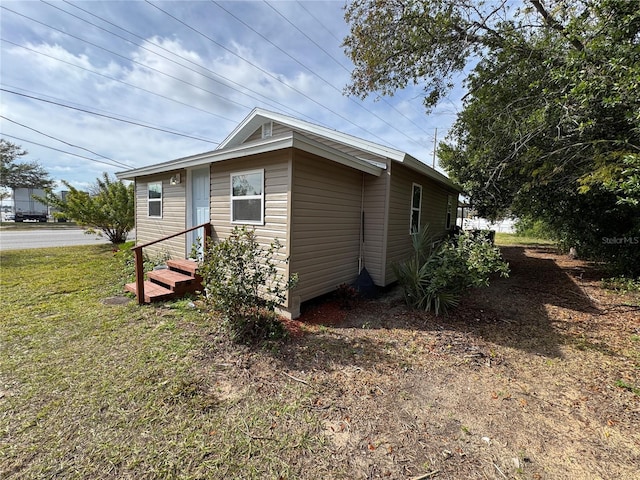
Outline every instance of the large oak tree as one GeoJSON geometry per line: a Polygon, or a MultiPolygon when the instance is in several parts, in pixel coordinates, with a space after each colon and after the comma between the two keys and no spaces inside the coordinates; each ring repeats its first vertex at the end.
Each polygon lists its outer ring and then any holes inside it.
{"type": "Polygon", "coordinates": [[[346,18],[352,29],[344,44],[356,66],[348,92],[364,96],[374,91],[391,94],[413,82],[424,86],[426,108],[434,107],[450,89],[456,74],[466,73],[467,96],[449,139],[439,148],[440,160],[451,176],[463,185],[480,214],[495,218],[510,213],[544,220],[556,236],[586,253],[616,262],[637,275],[640,270],[640,245],[635,244],[640,235],[640,7],[638,0],[523,0],[517,8],[509,8],[515,2],[463,0],[356,0],[347,7],[346,18]]]}

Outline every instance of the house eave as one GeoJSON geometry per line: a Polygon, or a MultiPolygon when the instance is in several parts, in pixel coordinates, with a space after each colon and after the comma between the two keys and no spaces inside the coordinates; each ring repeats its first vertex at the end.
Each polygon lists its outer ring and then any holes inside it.
{"type": "Polygon", "coordinates": [[[403,158],[397,162],[404,164],[409,168],[430,178],[458,192],[462,192],[462,188],[448,178],[448,177],[410,155],[405,154],[403,158]]]}
{"type": "Polygon", "coordinates": [[[364,172],[373,175],[379,176],[383,169],[374,163],[351,156],[292,131],[290,135],[279,137],[275,137],[221,150],[217,150],[147,166],[116,173],[116,177],[121,180],[128,180],[132,181],[139,177],[164,173],[171,171],[180,170],[223,161],[271,152],[288,148],[296,148],[326,158],[335,162],[364,172]]]}

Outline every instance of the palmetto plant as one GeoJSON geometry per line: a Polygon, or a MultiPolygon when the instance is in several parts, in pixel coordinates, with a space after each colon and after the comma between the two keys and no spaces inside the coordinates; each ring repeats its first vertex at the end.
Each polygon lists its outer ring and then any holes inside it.
{"type": "Polygon", "coordinates": [[[468,288],[488,285],[490,274],[499,273],[503,276],[508,276],[508,266],[501,258],[499,249],[483,238],[474,238],[464,233],[454,241],[439,241],[428,233],[428,227],[424,227],[412,236],[412,256],[405,261],[394,265],[394,272],[399,283],[402,287],[407,304],[415,308],[432,311],[436,314],[445,313],[458,305],[461,294],[468,288]]]}

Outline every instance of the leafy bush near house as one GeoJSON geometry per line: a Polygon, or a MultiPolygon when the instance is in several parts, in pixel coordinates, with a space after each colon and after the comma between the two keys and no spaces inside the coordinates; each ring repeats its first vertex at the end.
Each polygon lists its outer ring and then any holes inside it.
{"type": "Polygon", "coordinates": [[[394,266],[394,272],[404,292],[405,300],[410,306],[428,311],[434,311],[436,315],[446,312],[458,305],[460,297],[465,290],[474,287],[487,286],[491,275],[497,273],[504,277],[508,276],[508,264],[503,261],[499,249],[485,238],[464,233],[454,239],[438,243],[427,233],[429,229],[425,228],[412,236],[413,254],[409,259],[394,266]]]}
{"type": "Polygon", "coordinates": [[[208,304],[222,315],[226,327],[234,340],[244,343],[251,343],[263,340],[281,338],[285,336],[285,330],[274,310],[285,303],[287,292],[297,284],[296,275],[286,278],[278,271],[278,264],[289,262],[277,258],[282,245],[276,238],[267,248],[259,243],[254,230],[249,230],[245,227],[235,227],[228,238],[209,245],[204,254],[200,271],[203,278],[203,284],[208,304]]]}

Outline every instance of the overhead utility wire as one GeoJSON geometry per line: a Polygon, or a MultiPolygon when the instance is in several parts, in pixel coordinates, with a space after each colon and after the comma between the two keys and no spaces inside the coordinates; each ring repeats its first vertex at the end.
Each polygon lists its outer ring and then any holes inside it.
{"type": "MultiPolygon", "coordinates": [[[[157,128],[164,128],[171,131],[170,127],[148,123],[143,123],[144,121],[136,118],[118,114],[108,110],[96,108],[75,102],[69,101],[40,92],[38,92],[9,84],[0,82],[0,87],[12,89],[21,93],[25,92],[41,98],[64,103],[72,107],[91,109],[96,112],[104,112],[105,114],[109,114],[117,118],[128,120],[145,125],[157,128]]],[[[176,133],[205,142],[214,144],[218,143],[205,139],[196,137],[192,137],[185,133],[173,130],[176,133]]],[[[88,71],[91,73],[96,73],[94,72],[88,71]]],[[[56,58],[50,57],[56,60],[56,58]]]]}
{"type": "Polygon", "coordinates": [[[220,143],[201,139],[161,128],[154,127],[131,121],[126,120],[108,115],[102,114],[88,110],[75,107],[61,103],[48,100],[29,95],[3,88],[0,88],[0,91],[6,92],[43,102],[56,105],[94,115],[125,123],[170,134],[194,139],[208,142],[209,143],[218,144],[220,143]]]}
{"type": "Polygon", "coordinates": [[[304,10],[320,25],[335,39],[338,41],[342,40],[336,35],[325,25],[309,10],[304,6],[304,2],[299,1],[301,2],[297,2],[298,6],[300,7],[304,10]]]}
{"type": "Polygon", "coordinates": [[[199,68],[208,72],[212,75],[221,79],[219,80],[203,73],[182,63],[170,58],[114,32],[98,25],[48,2],[44,1],[42,2],[65,13],[86,23],[102,30],[129,43],[191,71],[205,78],[257,101],[268,105],[272,108],[277,108],[276,105],[311,119],[307,115],[292,108],[278,101],[270,99],[256,91],[217,73],[202,64],[193,61],[168,49],[157,43],[143,37],[91,12],[69,2],[64,0],[69,5],[133,36],[199,68]],[[228,83],[233,84],[258,96],[251,95],[227,84],[228,83]]]}
{"type": "MultiPolygon", "coordinates": [[[[308,35],[305,31],[301,29],[275,7],[265,0],[264,3],[277,13],[281,17],[322,51],[338,65],[348,73],[351,74],[351,71],[330,53],[308,35]]],[[[419,125],[412,119],[402,112],[394,105],[381,95],[378,97],[388,106],[410,122],[417,128],[421,130],[426,134],[430,134],[426,130],[419,125]]],[[[306,11],[328,31],[329,31],[322,23],[305,8],[306,11]]],[[[390,125],[378,116],[374,114],[374,115],[388,125],[390,125]]],[[[303,6],[303,2],[298,2],[298,6],[303,6]]],[[[406,136],[408,136],[403,132],[399,132],[406,136]]],[[[393,126],[391,127],[399,131],[399,130],[393,126]]],[[[411,139],[416,143],[416,140],[411,139]]]]}
{"type": "MultiPolygon", "coordinates": [[[[209,0],[214,4],[241,23],[246,27],[258,35],[296,63],[304,68],[331,88],[343,95],[342,90],[320,75],[312,69],[294,57],[250,25],[222,6],[214,0],[209,0]]],[[[412,142],[420,145],[415,139],[411,137],[405,132],[399,129],[365,106],[349,96],[346,96],[347,99],[358,107],[362,109],[405,137],[412,142]]],[[[295,28],[306,36],[312,42],[332,59],[337,62],[328,52],[305,34],[295,25],[269,4],[265,2],[267,6],[271,7],[274,11],[288,22],[295,28]]],[[[348,73],[348,69],[340,64],[344,68],[348,73]]]]}
{"type": "MultiPolygon", "coordinates": [[[[183,102],[129,83],[121,80],[72,63],[42,52],[18,44],[4,38],[0,38],[0,41],[5,42],[43,56],[88,72],[127,86],[164,99],[199,111],[231,122],[236,123],[236,121],[183,102]]],[[[171,132],[167,130],[169,133],[217,145],[220,142],[216,142],[202,138],[193,136],[175,131],[171,132]]],[[[146,128],[153,128],[159,130],[164,130],[160,128],[142,125],[146,128]]],[[[130,122],[135,124],[135,122],[130,122]]]]}
{"type": "Polygon", "coordinates": [[[58,141],[74,148],[80,149],[114,163],[119,166],[127,168],[131,168],[131,165],[127,164],[103,155],[86,148],[67,142],[61,139],[45,133],[34,128],[28,126],[4,116],[0,115],[0,119],[1,118],[15,124],[57,141],[58,141]]]}
{"type": "Polygon", "coordinates": [[[170,13],[147,0],[145,2],[201,36],[228,52],[246,62],[273,79],[299,94],[310,101],[335,115],[343,120],[375,137],[384,143],[388,143],[383,138],[367,130],[363,127],[355,123],[347,117],[339,113],[332,110],[325,105],[296,88],[283,81],[275,75],[238,54],[226,47],[207,35],[201,32],[187,23],[181,20],[170,13]]]}
{"type": "Polygon", "coordinates": [[[85,159],[90,161],[107,165],[113,167],[121,167],[118,165],[114,165],[107,162],[85,156],[63,150],[26,139],[0,132],[0,135],[24,142],[39,146],[45,148],[63,153],[69,155],[85,159]]]}
{"type": "Polygon", "coordinates": [[[151,70],[197,89],[201,90],[224,101],[238,105],[244,108],[252,109],[252,107],[230,99],[227,97],[211,91],[170,74],[149,66],[130,58],[113,51],[87,40],[70,33],[69,33],[33,18],[10,9],[4,6],[0,6],[0,7],[13,13],[28,19],[53,30],[95,47],[104,51],[133,63],[141,66],[146,69],[151,70]]]}

